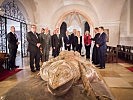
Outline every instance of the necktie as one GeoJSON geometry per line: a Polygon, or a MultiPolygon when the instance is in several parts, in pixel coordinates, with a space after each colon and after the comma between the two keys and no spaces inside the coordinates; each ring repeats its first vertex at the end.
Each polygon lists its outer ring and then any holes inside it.
{"type": "Polygon", "coordinates": [[[59,38],[59,34],[57,34],[58,40],[59,38]]]}
{"type": "Polygon", "coordinates": [[[69,41],[69,36],[67,36],[67,37],[69,41]]]}
{"type": "Polygon", "coordinates": [[[15,38],[17,39],[17,35],[14,33],[15,38]]]}
{"type": "Polygon", "coordinates": [[[38,37],[36,33],[34,33],[37,39],[38,39],[38,37]]]}
{"type": "Polygon", "coordinates": [[[17,37],[15,33],[14,32],[14,36],[17,37]]]}

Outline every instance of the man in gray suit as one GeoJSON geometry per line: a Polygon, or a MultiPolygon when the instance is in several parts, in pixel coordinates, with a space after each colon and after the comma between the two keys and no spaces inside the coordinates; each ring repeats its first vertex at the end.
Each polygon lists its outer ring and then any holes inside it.
{"type": "Polygon", "coordinates": [[[42,54],[43,52],[42,57],[42,62],[44,62],[48,61],[49,57],[49,53],[51,46],[51,35],[50,35],[48,27],[45,28],[45,33],[41,33],[40,36],[40,41],[42,49],[42,54]]]}

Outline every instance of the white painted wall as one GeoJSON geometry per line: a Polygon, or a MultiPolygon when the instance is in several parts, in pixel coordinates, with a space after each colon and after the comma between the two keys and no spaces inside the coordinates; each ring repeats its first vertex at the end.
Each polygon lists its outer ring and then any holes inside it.
{"type": "Polygon", "coordinates": [[[126,0],[124,5],[122,11],[120,19],[120,42],[119,40],[120,43],[118,44],[124,45],[133,46],[133,23],[132,25],[133,21],[133,12],[132,14],[133,10],[133,1],[131,0],[126,0]]]}
{"type": "MultiPolygon", "coordinates": [[[[90,24],[92,28],[99,26],[103,26],[108,29],[109,29],[109,40],[108,45],[111,45],[116,46],[119,42],[120,32],[123,34],[121,29],[121,31],[120,31],[120,27],[123,28],[122,27],[122,23],[125,21],[124,14],[126,14],[126,11],[122,16],[124,17],[120,17],[123,12],[123,6],[126,0],[19,0],[19,1],[23,6],[25,8],[25,12],[27,12],[27,16],[25,13],[25,15],[27,18],[27,23],[30,24],[36,24],[38,27],[38,32],[40,32],[40,28],[48,26],[51,30],[51,33],[55,27],[59,27],[62,22],[65,19],[63,19],[65,16],[66,15],[72,11],[76,10],[77,11],[86,17],[87,20],[90,24]],[[120,21],[121,23],[121,27],[120,25],[120,21]]],[[[3,0],[0,0],[0,2],[1,4],[3,0]]],[[[126,31],[126,29],[123,30],[126,31]]],[[[126,15],[125,16],[126,18],[126,15]]]]}

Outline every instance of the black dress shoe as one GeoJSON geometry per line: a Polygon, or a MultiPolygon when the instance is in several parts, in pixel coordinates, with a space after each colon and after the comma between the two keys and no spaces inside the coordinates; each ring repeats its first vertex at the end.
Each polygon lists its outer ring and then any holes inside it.
{"type": "Polygon", "coordinates": [[[98,69],[105,69],[105,67],[101,67],[98,69]]]}
{"type": "Polygon", "coordinates": [[[13,71],[11,70],[15,70],[15,68],[11,68],[10,70],[13,71]]]}
{"type": "Polygon", "coordinates": [[[18,68],[20,67],[15,65],[15,66],[13,67],[18,68]]]}
{"type": "Polygon", "coordinates": [[[36,72],[36,70],[31,70],[32,72],[36,72]]]}
{"type": "Polygon", "coordinates": [[[97,66],[95,67],[100,67],[101,69],[101,66],[97,66]]]}

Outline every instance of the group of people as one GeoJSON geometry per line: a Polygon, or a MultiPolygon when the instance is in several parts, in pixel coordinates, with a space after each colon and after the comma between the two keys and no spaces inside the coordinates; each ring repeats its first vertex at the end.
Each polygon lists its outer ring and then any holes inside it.
{"type": "MultiPolygon", "coordinates": [[[[89,31],[85,31],[84,38],[81,36],[80,31],[78,31],[75,29],[73,29],[73,31],[70,35],[69,31],[66,31],[65,36],[62,37],[60,33],[59,32],[59,28],[56,28],[53,33],[53,35],[50,34],[50,31],[47,26],[44,30],[44,28],[41,29],[41,33],[38,34],[36,25],[31,25],[31,31],[27,33],[28,48],[27,50],[29,51],[30,55],[30,68],[32,72],[35,72],[37,69],[39,72],[40,68],[40,58],[42,62],[45,62],[49,60],[49,53],[51,49],[52,51],[52,55],[53,57],[57,57],[62,49],[63,45],[63,41],[64,43],[65,50],[71,51],[71,47],[73,51],[78,51],[81,55],[81,51],[83,42],[82,38],[83,40],[84,39],[84,43],[86,51],[86,59],[90,59],[90,50],[92,42],[93,40],[94,42],[94,44],[92,58],[93,63],[97,65],[97,64],[101,65],[99,66],[102,70],[102,68],[105,68],[105,62],[106,44],[106,34],[103,27],[95,28],[94,31],[96,33],[94,38],[92,38],[89,31]]],[[[9,64],[10,68],[16,68],[15,61],[18,45],[19,43],[17,37],[15,33],[15,28],[13,25],[11,28],[11,31],[7,36],[9,51],[10,56],[9,57],[9,64]]]]}
{"type": "Polygon", "coordinates": [[[30,53],[30,67],[32,72],[34,72],[37,70],[40,70],[40,58],[42,62],[45,62],[49,60],[49,53],[52,48],[52,54],[54,57],[58,56],[62,47],[62,38],[59,33],[59,28],[56,29],[56,31],[55,29],[53,34],[51,37],[48,27],[47,27],[44,29],[43,27],[40,34],[39,35],[36,31],[37,28],[36,25],[31,25],[31,31],[27,33],[28,49],[28,50],[30,53]],[[34,63],[35,61],[35,65],[34,63]],[[36,67],[36,70],[35,69],[36,67]]]}
{"type": "MultiPolygon", "coordinates": [[[[99,65],[97,66],[101,68],[99,69],[103,69],[105,68],[106,54],[106,48],[107,50],[106,42],[107,36],[105,32],[104,31],[104,27],[96,27],[94,30],[95,35],[94,38],[92,38],[89,31],[85,31],[83,39],[84,39],[84,44],[86,52],[86,59],[90,59],[90,49],[92,45],[92,40],[94,43],[94,45],[92,55],[92,63],[96,65],[99,65]]],[[[75,29],[74,29],[72,34],[69,34],[68,30],[67,32],[66,30],[66,34],[64,38],[65,50],[70,50],[70,49],[72,45],[72,50],[77,51],[81,54],[82,44],[83,44],[82,37],[80,33],[80,31],[78,31],[75,29]]]]}
{"type": "MultiPolygon", "coordinates": [[[[71,34],[70,35],[68,31],[66,31],[66,35],[64,37],[65,50],[66,50],[70,51],[72,46],[72,50],[77,51],[81,54],[82,45],[83,45],[82,37],[80,33],[80,31],[78,31],[75,29],[73,29],[73,33],[71,34]]],[[[86,59],[90,59],[90,54],[91,40],[91,36],[89,32],[90,31],[86,31],[84,35],[84,41],[86,52],[86,59]]]]}
{"type": "Polygon", "coordinates": [[[94,44],[92,56],[92,60],[95,65],[99,64],[98,68],[99,67],[101,68],[99,69],[104,69],[105,68],[105,64],[106,58],[105,60],[106,56],[106,54],[107,44],[106,46],[107,37],[106,33],[104,31],[104,27],[98,27],[100,28],[95,28],[94,30],[95,34],[94,38],[91,39],[94,41],[94,44]]]}

